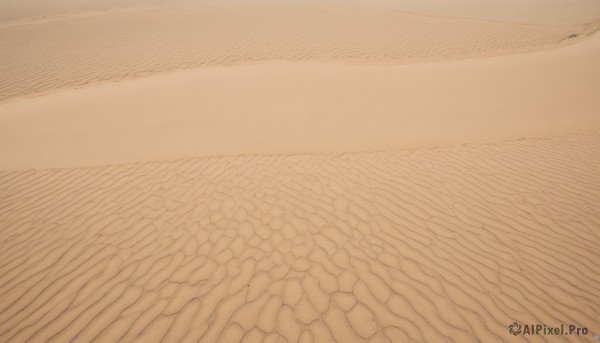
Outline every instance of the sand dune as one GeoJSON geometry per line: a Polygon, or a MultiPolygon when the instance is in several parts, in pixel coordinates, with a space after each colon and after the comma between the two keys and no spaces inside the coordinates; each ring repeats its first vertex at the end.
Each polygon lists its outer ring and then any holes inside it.
{"type": "Polygon", "coordinates": [[[134,0],[0,0],[0,311],[0,342],[424,342],[589,341],[600,335],[600,37],[600,4],[594,0],[516,0],[290,1],[134,0]],[[588,328],[587,336],[512,336],[507,326],[516,321],[523,324],[574,325],[588,328]]]}
{"type": "Polygon", "coordinates": [[[274,153],[278,154],[371,151],[517,139],[521,137],[546,137],[600,130],[600,35],[594,35],[576,44],[540,52],[499,57],[405,65],[351,65],[340,63],[313,63],[285,62],[229,67],[203,68],[59,92],[31,99],[15,99],[0,103],[0,156],[0,169],[75,167],[154,160],[176,159],[203,156],[274,153]]]}
{"type": "Polygon", "coordinates": [[[0,14],[0,23],[28,19],[41,19],[111,11],[126,9],[171,9],[175,8],[190,9],[200,9],[210,6],[253,8],[257,6],[264,6],[289,9],[310,7],[319,8],[330,6],[359,9],[372,8],[401,11],[430,16],[461,18],[477,18],[499,21],[544,24],[580,24],[595,20],[600,16],[600,4],[595,0],[433,0],[373,0],[369,1],[355,0],[252,0],[216,0],[108,0],[97,1],[65,0],[0,0],[2,7],[0,14]]]}
{"type": "MultiPolygon", "coordinates": [[[[331,0],[346,6],[352,4],[358,7],[371,6],[389,9],[392,8],[415,13],[445,17],[479,18],[498,21],[519,22],[541,24],[579,24],[595,20],[600,16],[600,3],[594,0],[504,0],[500,1],[496,0],[376,0],[367,2],[360,0],[331,0]]],[[[305,1],[299,0],[300,4],[305,1]]]]}
{"type": "Polygon", "coordinates": [[[114,341],[224,342],[245,341],[339,341],[501,342],[512,339],[506,326],[516,320],[526,323],[574,323],[588,327],[591,333],[599,333],[600,240],[600,135],[590,134],[551,139],[366,154],[220,157],[87,168],[0,172],[0,340],[17,342],[114,341]]]}
{"type": "Polygon", "coordinates": [[[111,11],[97,14],[67,15],[53,19],[12,21],[0,26],[0,61],[0,101],[15,96],[43,93],[60,88],[71,88],[101,81],[114,81],[172,70],[215,65],[227,65],[269,60],[342,60],[374,63],[381,62],[406,63],[418,61],[451,59],[500,55],[546,48],[580,39],[600,27],[600,22],[576,25],[539,25],[498,22],[474,19],[431,17],[381,9],[323,8],[235,8],[207,7],[202,9],[148,9],[111,11]],[[568,39],[573,35],[580,35],[574,39],[568,39]]]}

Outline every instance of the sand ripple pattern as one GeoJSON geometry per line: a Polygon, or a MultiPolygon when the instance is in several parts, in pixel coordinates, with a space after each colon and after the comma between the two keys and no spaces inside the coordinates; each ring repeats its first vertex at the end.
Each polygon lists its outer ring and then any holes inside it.
{"type": "Polygon", "coordinates": [[[23,342],[113,341],[166,342],[285,342],[411,342],[499,342],[511,339],[507,326],[515,320],[525,323],[575,323],[589,327],[591,334],[600,332],[600,135],[590,134],[547,140],[533,140],[410,151],[330,155],[212,157],[168,162],[141,163],[89,168],[0,172],[0,341],[23,342]]]}
{"type": "Polygon", "coordinates": [[[172,10],[118,11],[95,15],[69,17],[40,21],[9,23],[0,26],[0,100],[23,95],[44,93],[55,89],[76,87],[95,82],[127,79],[164,71],[214,65],[226,65],[269,60],[333,60],[402,63],[419,61],[488,56],[542,48],[555,45],[574,34],[586,35],[599,25],[558,26],[532,25],[463,19],[441,18],[413,15],[390,10],[324,9],[297,9],[289,10],[272,8],[242,9],[207,8],[203,10],[172,10]]]}

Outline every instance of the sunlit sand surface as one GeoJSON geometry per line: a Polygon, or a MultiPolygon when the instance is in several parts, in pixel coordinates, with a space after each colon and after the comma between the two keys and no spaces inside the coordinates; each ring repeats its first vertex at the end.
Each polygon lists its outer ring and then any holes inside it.
{"type": "Polygon", "coordinates": [[[132,10],[123,9],[97,13],[51,17],[34,20],[9,21],[0,27],[0,58],[3,62],[0,68],[0,100],[16,96],[48,92],[55,89],[79,86],[101,81],[111,81],[137,77],[165,71],[203,66],[226,65],[274,60],[328,60],[376,63],[381,62],[394,63],[490,56],[541,49],[572,42],[571,36],[584,37],[600,27],[599,21],[579,24],[536,24],[504,22],[476,19],[435,17],[377,8],[372,9],[336,7],[314,8],[273,8],[269,7],[227,8],[206,6],[187,10],[156,8],[132,10]]]}
{"type": "Polygon", "coordinates": [[[0,342],[459,342],[554,341],[550,336],[512,336],[509,324],[577,325],[589,329],[586,336],[561,336],[560,341],[592,341],[600,332],[600,38],[600,4],[594,1],[483,0],[427,1],[236,2],[135,0],[79,1],[0,0],[0,221],[0,342]]]}
{"type": "Polygon", "coordinates": [[[11,172],[1,172],[2,259],[0,336],[3,341],[161,341],[275,341],[428,341],[502,341],[509,338],[506,325],[517,318],[524,322],[574,322],[598,332],[599,231],[600,219],[600,136],[590,134],[553,139],[369,154],[214,157],[178,161],[128,164],[102,167],[11,172]]]}

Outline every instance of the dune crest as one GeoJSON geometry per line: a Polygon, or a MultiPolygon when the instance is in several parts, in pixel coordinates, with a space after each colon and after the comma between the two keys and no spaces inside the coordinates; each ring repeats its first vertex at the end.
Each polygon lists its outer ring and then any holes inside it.
{"type": "Polygon", "coordinates": [[[600,339],[600,11],[599,0],[393,0],[0,0],[0,315],[0,342],[448,342],[573,341],[600,339]],[[578,327],[582,335],[524,335],[530,324],[578,327]]]}
{"type": "Polygon", "coordinates": [[[405,63],[502,55],[549,48],[575,41],[597,30],[600,23],[539,25],[471,19],[433,17],[375,8],[369,9],[336,7],[312,8],[301,7],[289,9],[272,7],[226,8],[206,6],[202,8],[118,10],[97,14],[74,15],[0,26],[0,61],[0,101],[13,97],[46,93],[56,89],[71,88],[103,81],[118,81],[172,70],[187,69],[203,66],[228,65],[277,60],[348,61],[368,63],[405,63]]]}
{"type": "Polygon", "coordinates": [[[0,103],[0,156],[0,169],[15,169],[89,166],[141,161],[166,160],[205,156],[251,154],[334,153],[427,147],[461,143],[510,140],[522,137],[552,137],[573,133],[600,132],[600,35],[595,35],[579,43],[556,49],[509,56],[405,65],[351,65],[338,63],[286,62],[228,67],[216,67],[177,72],[59,92],[30,99],[13,99],[0,103]]]}

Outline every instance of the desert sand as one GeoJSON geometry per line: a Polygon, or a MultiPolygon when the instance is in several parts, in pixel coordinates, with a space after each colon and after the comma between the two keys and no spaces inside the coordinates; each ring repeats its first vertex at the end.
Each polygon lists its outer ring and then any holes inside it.
{"type": "Polygon", "coordinates": [[[595,1],[408,0],[404,1],[230,1],[186,0],[82,1],[0,0],[0,315],[0,342],[428,342],[593,341],[600,332],[600,40],[600,4],[595,1]],[[574,325],[588,329],[587,335],[514,337],[507,328],[511,324],[574,325]]]}

